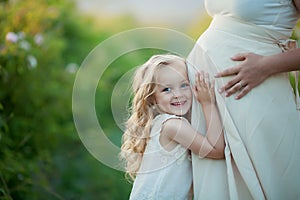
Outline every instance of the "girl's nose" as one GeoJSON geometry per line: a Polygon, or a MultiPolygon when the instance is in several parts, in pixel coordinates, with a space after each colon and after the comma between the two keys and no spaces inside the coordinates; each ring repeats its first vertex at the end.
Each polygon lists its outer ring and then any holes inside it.
{"type": "Polygon", "coordinates": [[[182,96],[182,92],[179,90],[174,90],[173,93],[174,98],[178,98],[182,96]]]}

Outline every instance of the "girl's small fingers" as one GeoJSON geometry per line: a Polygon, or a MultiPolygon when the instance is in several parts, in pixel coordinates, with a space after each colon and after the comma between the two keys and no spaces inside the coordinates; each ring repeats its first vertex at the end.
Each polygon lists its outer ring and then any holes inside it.
{"type": "Polygon", "coordinates": [[[197,81],[197,86],[199,90],[199,87],[202,87],[202,77],[201,72],[197,72],[196,77],[195,77],[197,81]]]}
{"type": "Polygon", "coordinates": [[[200,74],[201,73],[196,73],[195,78],[195,84],[198,88],[201,83],[200,74]]]}
{"type": "Polygon", "coordinates": [[[211,82],[210,88],[213,89],[214,89],[215,85],[215,80],[214,78],[211,82]]]}
{"type": "Polygon", "coordinates": [[[193,91],[196,92],[198,91],[196,90],[198,90],[196,85],[193,86],[193,91]]]}
{"type": "Polygon", "coordinates": [[[209,73],[206,72],[205,75],[205,80],[204,81],[207,88],[210,88],[210,80],[209,73]]]}
{"type": "Polygon", "coordinates": [[[204,80],[206,84],[209,82],[209,75],[206,71],[204,74],[204,79],[206,80],[204,80]]]}
{"type": "Polygon", "coordinates": [[[204,72],[202,71],[200,71],[199,76],[199,82],[202,86],[204,82],[204,72]]]}
{"type": "Polygon", "coordinates": [[[196,73],[195,76],[195,86],[198,85],[199,80],[198,79],[198,73],[196,73]]]}

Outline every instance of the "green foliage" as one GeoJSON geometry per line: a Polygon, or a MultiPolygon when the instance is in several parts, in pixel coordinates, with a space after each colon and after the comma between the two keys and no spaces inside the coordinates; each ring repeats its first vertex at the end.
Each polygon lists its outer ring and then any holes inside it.
{"type": "Polygon", "coordinates": [[[93,27],[92,21],[77,14],[74,5],[70,2],[59,0],[38,0],[34,1],[22,0],[0,2],[0,63],[0,195],[0,199],[111,199],[123,199],[129,192],[130,187],[121,173],[102,165],[92,157],[84,148],[77,135],[73,122],[71,105],[73,84],[77,68],[91,49],[110,34],[105,30],[99,34],[93,27]]]}

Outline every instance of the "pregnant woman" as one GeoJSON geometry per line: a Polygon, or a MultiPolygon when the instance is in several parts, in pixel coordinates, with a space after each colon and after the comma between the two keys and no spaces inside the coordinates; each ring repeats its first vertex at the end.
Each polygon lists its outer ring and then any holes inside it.
{"type": "MultiPolygon", "coordinates": [[[[193,154],[194,198],[209,200],[239,199],[243,200],[250,199],[269,199],[273,200],[290,199],[300,199],[300,113],[297,109],[294,91],[289,82],[288,73],[278,73],[271,76],[253,89],[242,98],[237,100],[234,95],[225,98],[223,93],[216,96],[223,123],[226,143],[225,154],[226,161],[203,159],[193,154]]],[[[260,55],[267,56],[291,50],[294,43],[290,38],[293,30],[300,16],[300,0],[204,0],[206,9],[213,19],[209,27],[200,37],[188,58],[189,76],[193,83],[196,71],[203,70],[215,74],[236,65],[236,61],[229,59],[234,55],[241,52],[253,52],[260,55]]],[[[192,111],[192,125],[200,132],[205,131],[205,125],[199,117],[202,112],[199,103],[194,101],[192,111]]],[[[230,76],[216,79],[217,88],[221,88],[234,78],[230,76]]],[[[239,87],[242,91],[248,84],[238,80],[234,85],[235,89],[239,87]]]]}

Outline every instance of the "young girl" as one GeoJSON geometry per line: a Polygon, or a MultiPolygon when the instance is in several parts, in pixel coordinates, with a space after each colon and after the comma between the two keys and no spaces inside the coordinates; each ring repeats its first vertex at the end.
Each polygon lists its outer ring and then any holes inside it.
{"type": "Polygon", "coordinates": [[[191,198],[192,175],[191,162],[189,158],[189,150],[201,157],[206,157],[216,159],[220,159],[224,158],[223,152],[225,147],[221,122],[215,100],[214,83],[210,81],[207,73],[201,72],[196,75],[195,85],[192,90],[189,84],[185,60],[175,55],[154,55],[147,62],[137,69],[133,81],[133,90],[134,94],[132,106],[132,114],[128,120],[126,130],[123,136],[123,143],[121,149],[121,158],[125,159],[126,163],[126,172],[134,181],[130,197],[132,200],[155,199],[175,199],[182,200],[191,198]],[[206,137],[198,133],[193,129],[188,120],[190,117],[190,110],[194,92],[197,101],[201,103],[205,118],[207,127],[206,137]]]}

